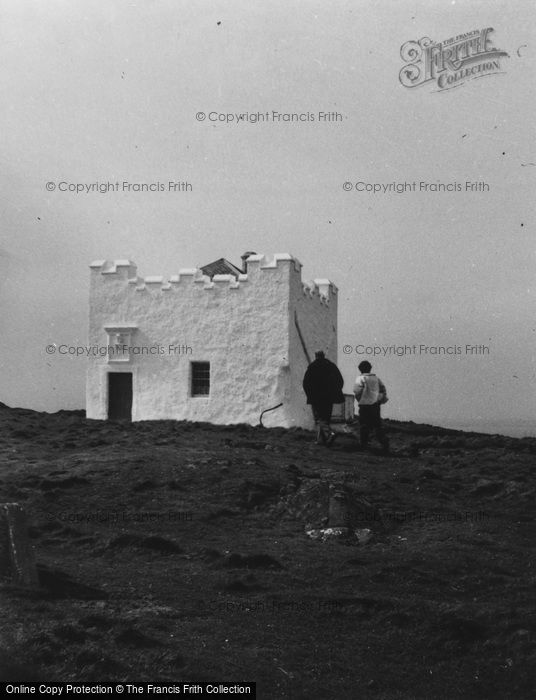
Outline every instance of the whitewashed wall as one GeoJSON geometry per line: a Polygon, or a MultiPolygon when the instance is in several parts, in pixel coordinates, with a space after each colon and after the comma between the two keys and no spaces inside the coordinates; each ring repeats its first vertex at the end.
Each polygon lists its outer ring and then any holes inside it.
{"type": "Polygon", "coordinates": [[[312,361],[316,350],[323,350],[327,358],[336,363],[337,359],[337,288],[326,279],[319,279],[303,284],[300,279],[294,277],[291,281],[290,293],[291,311],[289,322],[290,367],[290,413],[295,425],[311,427],[312,423],[310,406],[306,405],[302,385],[303,378],[308,362],[296,324],[296,320],[309,356],[312,361]]]}
{"type": "Polygon", "coordinates": [[[257,424],[261,411],[282,402],[284,406],[266,415],[263,421],[266,426],[311,427],[310,409],[306,405],[301,383],[307,365],[294,322],[295,310],[311,353],[323,347],[331,359],[336,359],[336,289],[328,284],[323,291],[331,296],[329,303],[315,290],[303,289],[300,263],[289,254],[280,254],[269,260],[259,254],[248,258],[247,275],[240,275],[238,282],[231,276],[215,276],[212,282],[198,270],[183,270],[169,280],[154,277],[138,278],[135,264],[128,261],[98,261],[91,266],[89,345],[103,347],[109,342],[104,327],[125,325],[138,327],[131,336],[131,345],[138,347],[162,346],[164,354],[132,356],[128,364],[110,363],[106,356],[91,356],[88,363],[87,384],[87,417],[97,419],[108,418],[107,372],[127,371],[133,374],[132,420],[165,419],[207,421],[220,424],[241,423],[257,424]],[[190,397],[190,365],[191,361],[208,361],[211,368],[210,397],[190,397]],[[169,345],[192,347],[192,354],[169,353],[169,345]]]}

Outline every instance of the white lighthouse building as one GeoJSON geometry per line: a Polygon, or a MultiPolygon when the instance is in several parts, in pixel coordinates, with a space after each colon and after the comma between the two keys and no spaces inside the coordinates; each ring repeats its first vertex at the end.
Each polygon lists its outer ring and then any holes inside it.
{"type": "Polygon", "coordinates": [[[246,423],[256,425],[264,411],[263,425],[312,427],[312,416],[302,388],[303,375],[316,350],[323,350],[329,359],[337,361],[337,288],[326,278],[303,283],[300,262],[288,253],[269,256],[254,254],[243,255],[243,270],[223,258],[200,268],[182,269],[168,280],[158,277],[139,277],[135,263],[128,260],[98,261],[91,264],[89,339],[91,350],[87,375],[87,418],[123,420],[169,419],[212,422],[218,424],[246,423]]]}

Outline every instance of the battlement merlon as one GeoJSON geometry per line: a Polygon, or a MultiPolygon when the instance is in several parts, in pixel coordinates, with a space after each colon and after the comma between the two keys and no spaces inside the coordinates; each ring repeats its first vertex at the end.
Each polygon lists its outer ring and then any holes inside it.
{"type": "MultiPolygon", "coordinates": [[[[301,276],[302,265],[297,258],[288,253],[278,253],[270,257],[260,254],[252,254],[246,259],[247,273],[238,274],[237,278],[232,275],[216,275],[211,279],[199,268],[181,268],[177,274],[165,279],[161,276],[148,276],[144,278],[137,275],[137,267],[135,263],[126,259],[112,261],[106,260],[97,260],[89,264],[93,274],[116,275],[120,279],[126,280],[130,284],[135,286],[136,291],[142,291],[159,288],[163,291],[168,291],[177,285],[194,283],[208,289],[227,286],[231,289],[237,289],[244,283],[250,282],[260,273],[276,269],[281,266],[291,265],[294,272],[301,276]]],[[[308,290],[311,295],[317,294],[327,300],[337,294],[337,287],[327,279],[316,279],[312,283],[303,283],[304,289],[308,290]]]]}
{"type": "Polygon", "coordinates": [[[250,266],[254,266],[254,269],[258,268],[262,270],[267,270],[277,268],[278,265],[282,263],[289,262],[293,263],[294,269],[297,273],[301,271],[302,265],[297,258],[288,253],[280,253],[274,254],[271,259],[262,254],[252,254],[245,260],[246,270],[249,270],[250,266]]]}
{"type": "Polygon", "coordinates": [[[328,279],[316,279],[306,282],[302,282],[302,286],[303,294],[311,299],[316,297],[320,299],[321,302],[327,304],[332,300],[336,299],[338,288],[328,279]]]}
{"type": "Polygon", "coordinates": [[[99,273],[103,275],[117,275],[120,279],[130,280],[136,277],[137,268],[135,263],[127,259],[123,259],[112,261],[104,260],[96,260],[89,265],[92,272],[99,273]]]}
{"type": "Polygon", "coordinates": [[[338,289],[336,285],[326,278],[322,278],[320,279],[314,279],[314,283],[319,292],[320,296],[328,299],[336,295],[337,295],[338,289]]]}

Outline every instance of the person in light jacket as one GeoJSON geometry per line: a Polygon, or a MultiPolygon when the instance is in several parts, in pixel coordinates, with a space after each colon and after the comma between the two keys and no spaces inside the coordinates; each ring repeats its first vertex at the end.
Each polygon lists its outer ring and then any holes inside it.
{"type": "Polygon", "coordinates": [[[372,367],[369,361],[363,360],[358,367],[360,373],[357,377],[354,386],[354,395],[358,403],[359,408],[360,442],[363,449],[367,448],[371,430],[373,430],[384,451],[389,452],[389,441],[385,434],[381,417],[381,405],[388,400],[385,386],[378,376],[370,372],[372,367]]]}

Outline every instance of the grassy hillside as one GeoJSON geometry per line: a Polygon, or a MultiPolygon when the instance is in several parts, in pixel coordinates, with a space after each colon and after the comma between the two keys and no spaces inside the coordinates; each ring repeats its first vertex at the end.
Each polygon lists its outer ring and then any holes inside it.
{"type": "Polygon", "coordinates": [[[81,412],[61,412],[52,415],[0,406],[0,502],[18,502],[26,508],[41,581],[39,591],[20,591],[5,577],[1,585],[0,671],[5,681],[256,681],[260,698],[530,698],[534,689],[536,661],[534,598],[534,513],[536,440],[463,433],[415,424],[388,423],[393,456],[359,452],[351,436],[341,435],[331,449],[314,446],[311,432],[157,421],[122,425],[86,420],[81,412]],[[308,536],[305,531],[329,526],[329,497],[336,490],[346,493],[348,536],[322,539],[308,536]],[[370,530],[359,542],[353,531],[370,530]]]}

